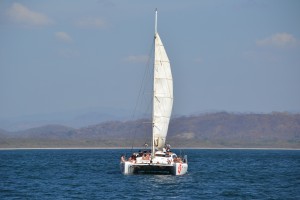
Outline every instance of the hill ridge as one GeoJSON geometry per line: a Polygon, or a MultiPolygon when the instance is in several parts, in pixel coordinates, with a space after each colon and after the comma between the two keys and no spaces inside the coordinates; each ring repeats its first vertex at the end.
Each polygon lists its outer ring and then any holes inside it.
{"type": "MultiPolygon", "coordinates": [[[[168,133],[167,140],[173,147],[206,148],[300,148],[300,114],[283,113],[275,112],[269,114],[247,113],[237,113],[220,112],[216,113],[209,113],[198,115],[182,116],[171,119],[168,133]]],[[[0,148],[36,148],[43,147],[47,148],[52,147],[121,147],[141,146],[146,143],[151,143],[151,123],[143,123],[145,119],[130,121],[109,121],[76,129],[60,125],[48,125],[17,132],[9,132],[0,129],[0,148]]]]}

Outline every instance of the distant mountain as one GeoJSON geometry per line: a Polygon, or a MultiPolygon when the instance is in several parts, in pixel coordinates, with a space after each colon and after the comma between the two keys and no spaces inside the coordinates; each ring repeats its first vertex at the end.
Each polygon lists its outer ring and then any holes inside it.
{"type": "Polygon", "coordinates": [[[65,126],[69,126],[75,128],[79,128],[85,126],[91,125],[111,120],[125,120],[130,118],[130,112],[122,109],[112,108],[89,108],[89,109],[74,111],[53,113],[47,114],[39,114],[9,118],[5,119],[0,119],[0,128],[10,131],[20,131],[41,126],[44,126],[50,124],[60,124],[65,126]]]}
{"type": "Polygon", "coordinates": [[[300,115],[298,114],[277,113],[267,114],[233,114],[222,112],[223,113],[205,114],[207,115],[185,117],[177,118],[172,121],[169,129],[171,138],[169,139],[178,138],[183,138],[186,140],[181,140],[179,146],[196,146],[200,145],[206,147],[212,146],[223,147],[255,147],[260,148],[264,147],[293,148],[300,148],[300,115]]]}
{"type": "MultiPolygon", "coordinates": [[[[199,115],[178,117],[171,120],[167,140],[173,147],[213,148],[217,147],[240,148],[300,148],[300,114],[279,113],[263,114],[240,114],[221,112],[219,113],[211,113],[199,115]]],[[[141,147],[146,143],[151,144],[151,125],[150,120],[144,119],[133,121],[109,121],[76,129],[60,125],[49,125],[17,132],[8,132],[0,129],[0,148],[11,147],[129,147],[133,146],[137,147],[141,147]]]]}
{"type": "Polygon", "coordinates": [[[45,126],[34,128],[29,129],[24,131],[15,132],[15,137],[18,138],[33,138],[38,139],[36,138],[43,139],[70,139],[75,132],[75,129],[68,127],[60,125],[45,125],[45,126]]]}

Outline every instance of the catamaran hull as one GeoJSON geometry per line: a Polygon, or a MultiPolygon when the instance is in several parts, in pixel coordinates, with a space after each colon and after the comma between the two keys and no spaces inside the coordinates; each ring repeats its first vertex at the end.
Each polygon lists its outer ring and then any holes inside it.
{"type": "Polygon", "coordinates": [[[120,165],[121,172],[125,175],[142,174],[164,174],[179,175],[183,175],[187,173],[188,168],[188,164],[186,163],[176,163],[167,165],[163,164],[136,164],[129,162],[121,162],[120,165]]]}

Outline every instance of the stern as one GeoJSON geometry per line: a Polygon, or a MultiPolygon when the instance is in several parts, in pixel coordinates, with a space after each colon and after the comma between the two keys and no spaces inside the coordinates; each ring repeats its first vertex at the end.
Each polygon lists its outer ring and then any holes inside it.
{"type": "Polygon", "coordinates": [[[120,162],[120,168],[121,172],[125,175],[128,175],[133,174],[134,170],[134,169],[131,162],[127,162],[127,161],[125,162],[120,162]]]}

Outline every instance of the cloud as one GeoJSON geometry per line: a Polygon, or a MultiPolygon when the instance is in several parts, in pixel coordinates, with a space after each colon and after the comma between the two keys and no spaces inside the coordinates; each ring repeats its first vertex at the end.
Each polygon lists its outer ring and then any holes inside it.
{"type": "Polygon", "coordinates": [[[26,7],[19,3],[13,3],[13,4],[9,10],[8,9],[7,15],[15,22],[25,25],[32,25],[37,26],[48,25],[53,23],[54,22],[45,15],[44,14],[33,11],[32,11],[26,7]]]}
{"type": "Polygon", "coordinates": [[[129,56],[125,58],[125,61],[133,63],[146,63],[149,59],[149,57],[145,55],[132,55],[130,56],[129,56]]]}
{"type": "Polygon", "coordinates": [[[106,26],[106,22],[103,19],[95,17],[86,17],[81,19],[76,22],[76,25],[82,28],[104,28],[106,26]]]}
{"type": "Polygon", "coordinates": [[[62,41],[67,43],[71,43],[73,41],[71,37],[65,32],[56,32],[55,35],[56,38],[62,41]]]}
{"type": "Polygon", "coordinates": [[[289,47],[294,46],[299,44],[299,42],[293,35],[286,33],[278,33],[276,34],[275,34],[266,38],[259,40],[256,41],[256,44],[259,46],[267,46],[284,47],[289,47]]]}

